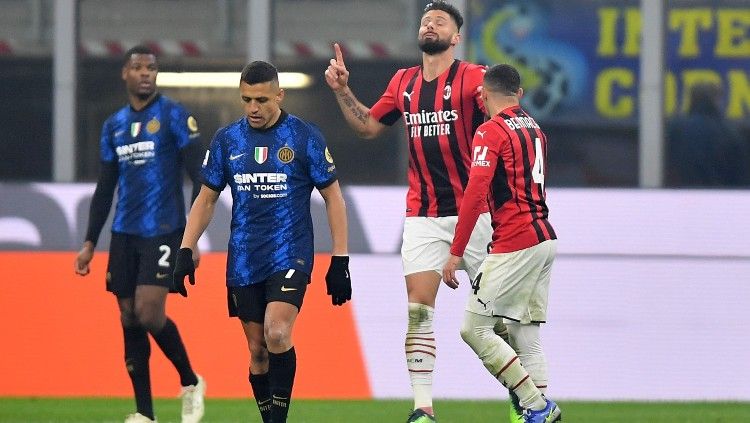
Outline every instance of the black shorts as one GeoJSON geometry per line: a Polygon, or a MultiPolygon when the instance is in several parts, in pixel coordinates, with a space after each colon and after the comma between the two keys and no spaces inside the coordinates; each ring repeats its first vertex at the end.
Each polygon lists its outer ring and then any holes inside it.
{"type": "Polygon", "coordinates": [[[274,273],[263,281],[248,286],[234,287],[228,287],[228,309],[230,317],[237,317],[244,322],[254,322],[263,324],[266,307],[268,303],[276,301],[292,304],[301,310],[306,288],[310,281],[310,276],[298,270],[290,269],[274,273]]]}
{"type": "Polygon", "coordinates": [[[134,297],[136,285],[154,285],[168,288],[175,293],[173,283],[174,257],[179,249],[183,232],[181,229],[171,233],[148,238],[132,235],[113,232],[110,245],[110,253],[106,278],[107,291],[114,293],[118,298],[130,298],[134,297]]]}

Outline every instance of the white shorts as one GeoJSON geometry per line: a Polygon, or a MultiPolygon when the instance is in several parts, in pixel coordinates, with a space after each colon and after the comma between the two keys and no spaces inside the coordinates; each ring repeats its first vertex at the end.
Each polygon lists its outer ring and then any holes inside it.
{"type": "Polygon", "coordinates": [[[514,252],[488,255],[479,269],[479,281],[473,279],[466,310],[481,315],[501,317],[524,324],[545,322],[546,318],[551,270],[556,252],[556,240],[547,240],[535,246],[514,252]]]}
{"type": "MultiPolygon", "coordinates": [[[[450,247],[452,243],[458,216],[432,217],[419,217],[406,217],[404,224],[403,237],[401,252],[404,275],[408,275],[420,272],[432,270],[442,274],[442,269],[450,254],[450,247]]],[[[482,262],[487,256],[488,245],[491,241],[492,233],[490,213],[483,213],[479,217],[464,254],[463,261],[458,268],[466,270],[471,280],[475,277],[482,262]]]]}

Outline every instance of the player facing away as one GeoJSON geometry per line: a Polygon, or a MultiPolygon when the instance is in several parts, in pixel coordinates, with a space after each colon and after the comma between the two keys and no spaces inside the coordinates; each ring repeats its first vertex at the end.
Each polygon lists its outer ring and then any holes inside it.
{"type": "Polygon", "coordinates": [[[351,283],[348,270],[347,221],[345,205],[337,179],[335,164],[318,127],[280,109],[285,92],[279,86],[277,69],[267,62],[255,61],[243,68],[239,85],[245,116],[218,131],[212,141],[203,163],[203,186],[190,212],[175,270],[175,280],[185,296],[184,276],[188,275],[191,285],[194,281],[191,252],[210,221],[221,191],[229,184],[233,200],[232,216],[226,275],[229,315],[240,319],[251,354],[249,379],[263,422],[284,423],[287,419],[297,361],[292,339],[292,330],[303,301],[313,266],[313,224],[310,212],[310,196],[313,188],[318,189],[325,202],[332,241],[332,257],[326,278],[327,291],[334,305],[342,305],[351,298],[351,283]]]}
{"type": "Polygon", "coordinates": [[[124,338],[125,364],[134,389],[137,411],[126,418],[127,423],[156,422],[153,410],[149,366],[150,348],[149,333],[178,371],[182,388],[182,423],[199,422],[204,414],[204,394],[206,385],[202,378],[193,372],[185,347],[175,324],[165,313],[167,294],[173,286],[173,265],[185,224],[185,202],[183,196],[183,167],[194,182],[194,198],[199,188],[200,163],[203,156],[196,120],[181,105],[157,92],[156,81],[158,66],[155,54],[146,46],[136,46],[125,53],[121,76],[125,82],[129,103],[106,120],[101,131],[100,150],[101,170],[91,204],[86,239],[75,261],[75,273],[83,276],[88,274],[95,247],[110,210],[115,189],[119,192],[111,230],[112,234],[105,288],[116,296],[124,338]]]}
{"type": "Polygon", "coordinates": [[[477,129],[473,139],[473,161],[451,249],[451,254],[443,269],[443,280],[454,290],[458,285],[455,273],[478,218],[488,201],[492,215],[493,234],[490,254],[485,259],[472,283],[461,333],[462,338],[475,352],[492,375],[517,396],[524,411],[524,422],[549,422],[562,420],[560,409],[543,395],[547,385],[547,366],[540,339],[539,327],[546,319],[550,274],[556,251],[556,235],[548,219],[548,208],[545,201],[545,172],[547,139],[537,123],[518,104],[523,93],[518,72],[510,65],[496,65],[485,73],[482,97],[491,118],[477,129]],[[492,329],[502,320],[516,351],[492,329]]]}
{"type": "MultiPolygon", "coordinates": [[[[408,318],[405,345],[405,355],[414,397],[414,409],[409,417],[408,422],[427,422],[435,420],[432,399],[432,375],[437,355],[433,321],[435,301],[440,282],[442,266],[447,258],[471,163],[470,151],[472,133],[484,120],[483,105],[480,98],[481,85],[485,67],[455,60],[454,49],[458,43],[463,19],[456,8],[444,1],[435,1],[427,5],[421,18],[418,41],[422,54],[422,65],[396,71],[380,99],[369,109],[356,99],[348,85],[349,74],[338,45],[334,45],[336,58],[331,60],[325,76],[349,125],[361,138],[374,138],[403,116],[406,128],[409,154],[408,179],[409,183],[401,254],[408,299],[408,318]]],[[[491,238],[490,216],[484,209],[460,266],[473,279],[487,252],[486,248],[491,238]]]]}

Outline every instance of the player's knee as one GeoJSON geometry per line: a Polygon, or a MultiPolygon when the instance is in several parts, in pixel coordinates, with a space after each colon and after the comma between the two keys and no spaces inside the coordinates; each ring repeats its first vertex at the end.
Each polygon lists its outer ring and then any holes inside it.
{"type": "Polygon", "coordinates": [[[497,337],[493,330],[492,326],[480,326],[472,325],[470,320],[465,321],[460,333],[462,338],[472,349],[483,363],[486,369],[494,375],[498,373],[504,361],[506,355],[513,355],[513,351],[510,347],[497,337]]]}
{"type": "Polygon", "coordinates": [[[434,308],[427,305],[416,303],[408,303],[408,329],[410,332],[431,330],[434,313],[434,308]]]}
{"type": "Polygon", "coordinates": [[[275,350],[282,348],[291,344],[291,332],[288,325],[281,323],[277,323],[273,324],[269,324],[264,327],[264,336],[266,344],[270,349],[275,350]]]}
{"type": "Polygon", "coordinates": [[[121,310],[120,316],[121,326],[124,327],[131,327],[139,325],[138,319],[135,314],[132,310],[121,310]]]}
{"type": "Polygon", "coordinates": [[[473,348],[473,344],[477,342],[476,341],[474,337],[474,328],[466,325],[465,321],[464,324],[460,330],[460,335],[464,342],[473,348]]]}
{"type": "Polygon", "coordinates": [[[475,325],[471,319],[465,319],[460,332],[462,339],[479,355],[483,344],[487,342],[494,333],[491,328],[475,325]]]}
{"type": "Polygon", "coordinates": [[[166,316],[162,313],[157,310],[152,309],[145,307],[147,308],[136,309],[137,322],[148,331],[152,333],[160,331],[164,326],[166,322],[166,316]]]}

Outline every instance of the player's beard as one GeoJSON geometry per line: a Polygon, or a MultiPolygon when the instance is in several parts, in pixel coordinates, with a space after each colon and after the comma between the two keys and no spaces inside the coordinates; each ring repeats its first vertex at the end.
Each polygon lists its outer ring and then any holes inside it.
{"type": "Polygon", "coordinates": [[[434,55],[442,53],[447,50],[451,46],[450,42],[446,40],[433,39],[423,39],[418,42],[419,47],[425,54],[430,55],[434,55]]]}
{"type": "Polygon", "coordinates": [[[142,101],[148,100],[154,93],[154,91],[151,91],[147,92],[140,92],[135,95],[142,101]]]}

